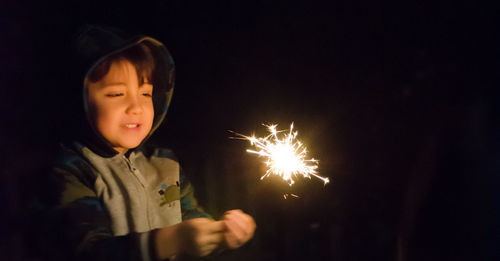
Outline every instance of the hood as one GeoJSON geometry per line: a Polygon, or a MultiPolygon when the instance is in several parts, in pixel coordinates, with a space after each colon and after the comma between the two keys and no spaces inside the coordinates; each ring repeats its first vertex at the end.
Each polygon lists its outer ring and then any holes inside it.
{"type": "Polygon", "coordinates": [[[80,98],[78,111],[80,115],[73,115],[77,123],[73,125],[72,133],[78,136],[77,140],[87,146],[96,153],[104,157],[111,157],[119,153],[113,149],[111,145],[94,127],[90,120],[87,99],[87,92],[84,86],[84,80],[89,73],[98,65],[107,58],[126,49],[141,43],[146,43],[150,50],[154,61],[154,69],[152,73],[153,91],[154,118],[152,128],[147,136],[138,147],[143,146],[145,142],[161,124],[166,115],[172,96],[174,87],[175,71],[174,61],[166,47],[159,41],[151,37],[140,35],[132,35],[115,28],[87,25],[78,34],[74,43],[74,55],[72,64],[76,66],[71,69],[73,76],[73,82],[76,82],[80,93],[80,98]]]}

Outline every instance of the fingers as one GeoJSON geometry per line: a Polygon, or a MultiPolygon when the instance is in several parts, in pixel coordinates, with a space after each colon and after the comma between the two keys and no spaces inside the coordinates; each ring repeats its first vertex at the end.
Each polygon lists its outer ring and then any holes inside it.
{"type": "Polygon", "coordinates": [[[231,244],[232,246],[234,241],[234,245],[238,246],[244,242],[247,234],[245,230],[236,222],[233,220],[229,219],[227,220],[226,221],[226,225],[229,232],[227,236],[228,237],[228,241],[232,243],[231,244]]]}
{"type": "Polygon", "coordinates": [[[211,233],[204,235],[203,239],[204,240],[200,242],[203,244],[220,244],[223,240],[224,242],[224,235],[223,231],[221,232],[211,233]]]}
{"type": "Polygon", "coordinates": [[[216,249],[217,249],[218,245],[219,244],[210,244],[202,246],[197,254],[199,256],[206,256],[210,254],[216,249]]]}
{"type": "Polygon", "coordinates": [[[209,224],[210,228],[206,228],[205,233],[200,233],[197,238],[198,240],[196,244],[198,249],[198,256],[204,256],[208,255],[218,248],[225,239],[224,234],[225,227],[224,222],[220,221],[212,223],[219,223],[217,224],[209,224]]]}
{"type": "Polygon", "coordinates": [[[223,243],[225,239],[224,236],[224,232],[226,231],[226,227],[224,221],[214,221],[210,219],[204,218],[196,218],[198,219],[193,219],[182,222],[184,228],[181,232],[181,235],[186,238],[183,242],[183,248],[186,253],[191,254],[197,256],[204,256],[209,254],[223,243]]]}
{"type": "Polygon", "coordinates": [[[224,239],[224,233],[226,230],[226,226],[224,221],[215,221],[207,219],[207,221],[203,220],[203,222],[199,222],[195,227],[196,231],[195,236],[199,245],[220,244],[224,239]]]}
{"type": "Polygon", "coordinates": [[[252,237],[256,227],[255,223],[253,219],[250,215],[244,213],[240,210],[232,210],[225,213],[224,219],[227,229],[225,236],[227,246],[231,248],[235,248],[239,247],[248,241],[252,237]]]}
{"type": "Polygon", "coordinates": [[[226,216],[224,218],[227,220],[231,220],[240,228],[246,233],[244,234],[252,235],[255,230],[256,226],[255,222],[251,216],[245,213],[240,210],[231,210],[233,211],[228,211],[226,216]]]}
{"type": "Polygon", "coordinates": [[[210,219],[204,218],[195,218],[197,219],[193,219],[185,221],[183,223],[188,231],[191,231],[191,233],[198,234],[203,234],[222,233],[226,230],[225,225],[223,221],[214,221],[210,219]]]}
{"type": "Polygon", "coordinates": [[[209,233],[223,233],[225,230],[226,229],[224,221],[210,221],[210,223],[206,223],[205,227],[203,228],[209,233]]]}
{"type": "Polygon", "coordinates": [[[220,244],[221,243],[205,243],[203,244],[199,244],[196,252],[195,255],[200,256],[204,256],[208,255],[218,248],[219,248],[220,244]]]}

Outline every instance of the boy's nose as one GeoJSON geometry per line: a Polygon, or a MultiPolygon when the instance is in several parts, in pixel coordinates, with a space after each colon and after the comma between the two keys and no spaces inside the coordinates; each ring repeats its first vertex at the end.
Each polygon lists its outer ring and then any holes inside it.
{"type": "Polygon", "coordinates": [[[126,113],[131,114],[138,114],[142,113],[143,109],[141,104],[140,103],[137,98],[133,97],[132,99],[132,96],[129,100],[128,107],[127,105],[126,113]]]}

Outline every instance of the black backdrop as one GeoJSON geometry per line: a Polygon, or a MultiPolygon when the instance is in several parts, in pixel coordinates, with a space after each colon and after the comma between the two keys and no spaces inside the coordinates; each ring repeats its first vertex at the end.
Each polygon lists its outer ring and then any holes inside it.
{"type": "Polygon", "coordinates": [[[54,155],[60,106],[58,88],[64,85],[64,55],[73,34],[80,25],[87,23],[110,25],[156,37],[165,43],[177,61],[177,82],[173,103],[166,120],[153,138],[154,142],[173,148],[197,189],[197,197],[209,212],[219,218],[227,209],[240,208],[253,215],[258,224],[255,239],[241,249],[208,259],[235,260],[492,260],[497,252],[499,147],[498,94],[494,80],[498,74],[495,7],[472,2],[434,1],[411,3],[354,3],[350,1],[203,1],[154,0],[132,3],[120,1],[39,2],[35,3],[7,2],[2,4],[1,88],[2,206],[2,256],[10,260],[37,260],[37,252],[29,242],[30,224],[37,224],[30,211],[36,196],[42,189],[37,181],[54,155]],[[302,180],[292,188],[275,180],[259,181],[262,169],[258,159],[244,152],[247,143],[228,139],[229,131],[264,134],[264,122],[277,123],[284,129],[293,121],[300,137],[309,147],[311,155],[320,160],[320,174],[330,178],[331,183],[325,186],[318,180],[302,180]],[[300,194],[301,198],[284,200],[282,195],[289,192],[300,194]]]}

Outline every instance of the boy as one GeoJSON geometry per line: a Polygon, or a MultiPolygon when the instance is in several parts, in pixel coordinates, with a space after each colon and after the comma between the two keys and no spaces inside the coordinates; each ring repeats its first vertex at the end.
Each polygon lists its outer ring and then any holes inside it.
{"type": "Polygon", "coordinates": [[[101,260],[147,260],[170,259],[183,254],[205,256],[216,250],[239,247],[253,237],[255,226],[253,218],[239,210],[227,211],[222,221],[215,221],[197,205],[191,185],[184,177],[178,163],[169,149],[147,149],[145,142],[162,122],[172,96],[174,80],[174,63],[168,51],[159,41],[145,36],[127,37],[119,32],[89,25],[77,39],[76,63],[81,70],[76,70],[82,75],[79,79],[83,97],[83,117],[77,117],[72,134],[76,135],[76,140],[65,145],[52,173],[55,205],[50,220],[57,234],[54,239],[63,252],[54,254],[62,259],[101,260]]]}

